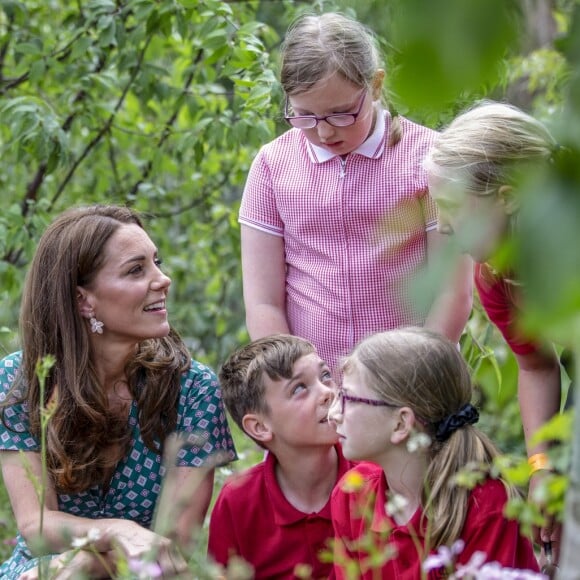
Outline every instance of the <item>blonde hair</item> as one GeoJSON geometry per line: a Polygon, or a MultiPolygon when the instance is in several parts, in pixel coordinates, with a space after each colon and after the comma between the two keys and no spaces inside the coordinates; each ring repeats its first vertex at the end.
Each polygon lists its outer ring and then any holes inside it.
{"type": "Polygon", "coordinates": [[[472,391],[470,371],[455,344],[440,335],[422,328],[407,328],[375,334],[359,343],[343,365],[344,374],[348,374],[356,370],[369,388],[381,399],[398,406],[411,408],[431,439],[427,457],[429,462],[424,482],[422,502],[424,511],[429,520],[429,549],[450,544],[459,538],[465,522],[470,490],[456,485],[452,478],[471,462],[489,464],[499,453],[488,437],[469,423],[455,430],[442,442],[435,438],[438,425],[451,415],[456,413],[471,401],[472,391]]]}
{"type": "MultiPolygon", "coordinates": [[[[372,31],[359,22],[341,14],[329,12],[319,15],[305,14],[296,19],[288,30],[282,48],[281,83],[286,95],[295,95],[309,90],[318,82],[336,73],[340,74],[345,80],[360,88],[371,89],[377,70],[381,67],[380,56],[375,37],[372,31]]],[[[392,117],[389,139],[389,144],[395,144],[401,139],[402,133],[399,117],[395,112],[392,117]]]]}
{"type": "Polygon", "coordinates": [[[466,193],[477,196],[496,195],[500,186],[512,184],[515,172],[520,171],[526,166],[549,160],[557,146],[547,128],[540,122],[516,107],[508,104],[489,101],[482,101],[453,120],[449,126],[441,132],[425,161],[427,171],[448,181],[460,183],[466,193]]]}

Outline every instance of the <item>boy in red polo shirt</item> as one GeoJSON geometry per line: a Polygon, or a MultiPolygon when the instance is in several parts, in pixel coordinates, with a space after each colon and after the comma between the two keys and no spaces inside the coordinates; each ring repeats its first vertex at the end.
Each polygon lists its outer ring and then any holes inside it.
{"type": "Polygon", "coordinates": [[[312,344],[300,338],[288,335],[275,335],[257,340],[235,351],[220,370],[220,380],[225,404],[231,416],[246,434],[268,451],[265,461],[228,480],[219,494],[210,519],[208,552],[217,562],[226,566],[232,556],[240,557],[254,568],[255,578],[294,578],[298,567],[312,578],[328,578],[332,576],[332,563],[321,563],[320,554],[328,549],[327,542],[333,535],[329,498],[334,485],[351,466],[342,456],[334,427],[328,421],[328,411],[336,389],[328,366],[321,360],[312,344]]]}

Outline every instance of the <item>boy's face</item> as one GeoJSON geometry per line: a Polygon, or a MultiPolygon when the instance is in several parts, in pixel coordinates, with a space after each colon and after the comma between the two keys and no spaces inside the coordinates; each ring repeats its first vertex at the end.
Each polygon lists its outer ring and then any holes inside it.
{"type": "Polygon", "coordinates": [[[293,366],[292,378],[288,379],[283,378],[275,381],[264,375],[265,391],[264,397],[270,412],[262,417],[264,424],[271,432],[271,441],[267,442],[274,451],[281,446],[303,447],[328,446],[337,443],[337,436],[334,426],[328,420],[328,410],[333,399],[336,387],[329,369],[315,352],[299,358],[293,366]]]}

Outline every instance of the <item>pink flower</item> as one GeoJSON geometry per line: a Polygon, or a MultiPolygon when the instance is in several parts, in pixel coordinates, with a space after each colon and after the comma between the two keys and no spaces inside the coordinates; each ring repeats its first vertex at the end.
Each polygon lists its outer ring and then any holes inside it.
{"type": "Polygon", "coordinates": [[[453,543],[450,549],[448,546],[440,546],[435,554],[428,556],[423,563],[423,570],[426,572],[443,567],[446,568],[451,568],[455,560],[456,556],[462,552],[464,548],[464,541],[460,539],[453,543]]]}
{"type": "Polygon", "coordinates": [[[128,563],[130,571],[136,573],[138,578],[143,580],[151,578],[160,578],[164,575],[160,565],[156,562],[145,562],[135,559],[130,559],[128,563]]]}
{"type": "Polygon", "coordinates": [[[15,537],[11,538],[8,538],[4,540],[3,539],[3,544],[9,546],[16,546],[17,542],[17,538],[15,537]]]}
{"type": "Polygon", "coordinates": [[[486,555],[484,552],[475,552],[467,564],[458,566],[456,571],[451,578],[455,579],[464,578],[471,580],[548,580],[545,575],[528,570],[522,570],[510,568],[504,568],[497,562],[491,562],[485,563],[486,555]]]}

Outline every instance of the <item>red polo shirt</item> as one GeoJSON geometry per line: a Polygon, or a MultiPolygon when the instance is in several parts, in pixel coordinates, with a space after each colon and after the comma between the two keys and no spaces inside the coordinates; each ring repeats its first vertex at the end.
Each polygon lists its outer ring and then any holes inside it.
{"type": "Polygon", "coordinates": [[[521,289],[516,287],[501,277],[494,274],[487,264],[475,264],[474,281],[482,304],[489,318],[501,332],[506,342],[514,353],[520,355],[526,355],[540,350],[540,345],[524,335],[518,327],[518,319],[520,315],[520,311],[516,302],[521,289]]]}
{"type": "MultiPolygon", "coordinates": [[[[230,556],[236,554],[254,567],[256,579],[286,579],[295,578],[294,571],[296,565],[305,564],[311,567],[311,577],[316,579],[333,577],[332,563],[321,563],[319,557],[321,552],[329,549],[327,542],[333,535],[330,507],[330,499],[320,512],[307,514],[298,510],[289,503],[281,491],[275,476],[276,457],[269,452],[264,462],[254,466],[241,474],[235,475],[225,483],[218,497],[210,518],[208,552],[219,563],[226,565],[230,556]]],[[[344,459],[338,445],[337,450],[339,460],[337,482],[353,464],[344,459]]]]}
{"type": "MultiPolygon", "coordinates": [[[[335,557],[335,575],[340,579],[347,577],[340,563],[339,553],[353,561],[360,571],[360,579],[377,579],[376,570],[364,570],[364,563],[368,558],[368,550],[350,550],[345,547],[362,536],[376,548],[384,550],[387,545],[392,549],[392,557],[381,567],[380,578],[392,580],[419,580],[421,576],[421,565],[426,556],[419,557],[413,535],[424,546],[423,530],[420,524],[422,512],[419,508],[406,525],[399,525],[386,513],[385,504],[388,498],[388,487],[382,468],[370,463],[362,463],[353,469],[361,475],[364,482],[358,492],[343,491],[344,478],[335,488],[332,494],[332,515],[336,538],[335,557]],[[360,514],[369,514],[366,519],[360,514]]],[[[517,522],[504,518],[503,509],[507,500],[506,490],[500,481],[490,479],[481,485],[475,487],[470,495],[467,516],[461,536],[466,545],[456,561],[465,565],[476,551],[483,551],[487,555],[486,562],[498,562],[503,567],[524,569],[538,571],[538,566],[530,540],[521,536],[517,522]]],[[[428,574],[429,579],[443,578],[441,569],[428,574]]]]}

